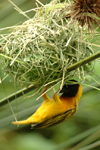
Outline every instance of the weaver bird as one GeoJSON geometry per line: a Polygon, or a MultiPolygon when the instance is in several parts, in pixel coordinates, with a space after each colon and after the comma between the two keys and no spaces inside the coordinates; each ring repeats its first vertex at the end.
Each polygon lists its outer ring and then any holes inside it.
{"type": "Polygon", "coordinates": [[[63,94],[60,96],[57,95],[57,91],[56,94],[55,92],[52,99],[49,98],[46,93],[43,96],[44,101],[41,105],[32,116],[25,120],[12,122],[12,124],[17,125],[19,125],[30,124],[32,128],[44,128],[53,126],[57,124],[65,121],[72,117],[76,112],[78,107],[78,105],[80,98],[82,95],[82,86],[79,84],[74,80],[70,80],[67,84],[63,86],[62,90],[59,92],[63,94]]]}

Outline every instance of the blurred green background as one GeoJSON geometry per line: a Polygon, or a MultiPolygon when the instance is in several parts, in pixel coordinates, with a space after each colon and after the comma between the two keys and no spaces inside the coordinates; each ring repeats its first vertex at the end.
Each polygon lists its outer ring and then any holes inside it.
{"type": "MultiPolygon", "coordinates": [[[[41,150],[85,150],[87,149],[100,150],[100,92],[97,90],[84,85],[83,86],[83,95],[80,101],[78,110],[74,117],[63,123],[57,125],[53,127],[44,129],[39,129],[31,130],[29,125],[23,126],[18,127],[11,124],[14,119],[14,117],[11,111],[10,104],[13,109],[15,114],[18,119],[25,119],[31,115],[38,108],[41,103],[43,99],[41,97],[37,102],[36,99],[38,95],[28,98],[25,96],[31,95],[36,91],[33,91],[11,102],[3,106],[0,106],[0,150],[41,150]],[[88,145],[91,147],[86,147],[88,145]]],[[[27,19],[23,15],[19,14],[19,12],[15,10],[13,5],[7,0],[0,0],[0,28],[4,28],[9,26],[23,23],[27,19]]],[[[16,87],[16,84],[11,77],[7,77],[0,85],[0,99],[1,99],[19,90],[19,87],[16,87]]],[[[35,0],[12,0],[22,11],[26,11],[35,7],[35,0]]],[[[93,79],[85,82],[87,85],[91,85],[100,88],[99,84],[100,84],[100,61],[96,61],[95,64],[95,76],[93,73],[92,77],[99,82],[98,85],[93,79]]],[[[5,75],[2,69],[3,67],[2,57],[0,57],[0,74],[1,80],[5,75]]],[[[100,45],[99,40],[100,42],[100,36],[92,38],[92,41],[100,45]]],[[[50,0],[39,0],[44,4],[49,3],[50,0]]],[[[34,11],[27,14],[30,18],[34,16],[34,11]]],[[[52,99],[53,92],[52,90],[48,94],[52,99]]],[[[98,47],[93,47],[98,51],[100,51],[98,47]]],[[[90,77],[88,74],[87,78],[90,79],[90,77]]]]}

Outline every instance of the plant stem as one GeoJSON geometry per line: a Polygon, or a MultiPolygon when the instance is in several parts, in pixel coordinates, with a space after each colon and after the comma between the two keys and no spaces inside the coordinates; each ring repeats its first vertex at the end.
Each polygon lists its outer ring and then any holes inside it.
{"type": "Polygon", "coordinates": [[[87,146],[80,149],[81,150],[87,150],[95,148],[100,146],[100,141],[98,141],[96,142],[91,144],[87,146]]]}
{"type": "MultiPolygon", "coordinates": [[[[31,91],[36,88],[37,87],[35,87],[32,85],[31,85],[27,88],[23,88],[22,90],[18,91],[15,93],[5,98],[0,100],[0,106],[3,105],[7,104],[8,102],[9,99],[9,102],[15,100],[17,98],[22,96],[24,92],[25,94],[31,91]]],[[[94,60],[98,58],[99,56],[100,58],[100,52],[97,53],[89,57],[85,58],[85,59],[78,62],[67,68],[66,68],[68,72],[70,72],[76,69],[81,66],[85,65],[86,63],[90,63],[89,62],[94,60]]]]}
{"type": "Polygon", "coordinates": [[[92,128],[77,135],[71,138],[66,141],[65,141],[60,144],[59,143],[55,149],[56,150],[58,150],[66,148],[69,146],[78,142],[79,144],[79,140],[80,141],[84,139],[95,132],[96,132],[100,129],[100,125],[96,126],[92,128]]]}
{"type": "Polygon", "coordinates": [[[35,88],[37,88],[32,85],[28,86],[30,87],[26,87],[21,90],[17,91],[17,92],[12,94],[8,96],[3,99],[0,100],[0,106],[4,105],[8,103],[8,99],[9,101],[10,102],[16,99],[17,98],[21,97],[22,95],[23,97],[23,92],[25,94],[35,89],[35,88]]]}
{"type": "Polygon", "coordinates": [[[67,69],[68,72],[72,72],[71,71],[76,69],[80,67],[81,66],[85,65],[86,63],[90,63],[89,62],[94,60],[98,58],[99,56],[100,58],[100,52],[97,53],[89,57],[85,58],[85,59],[80,61],[69,67],[67,69]]]}

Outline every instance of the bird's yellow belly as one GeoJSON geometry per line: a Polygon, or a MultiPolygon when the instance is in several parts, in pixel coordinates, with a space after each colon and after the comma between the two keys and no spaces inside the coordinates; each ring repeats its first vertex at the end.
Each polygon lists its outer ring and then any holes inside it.
{"type": "Polygon", "coordinates": [[[63,99],[63,101],[62,101],[58,103],[57,103],[52,100],[47,103],[48,102],[43,102],[42,104],[33,115],[34,118],[33,118],[35,122],[41,123],[42,122],[55,116],[61,113],[65,112],[70,109],[75,107],[75,99],[71,98],[69,99],[63,99]]]}

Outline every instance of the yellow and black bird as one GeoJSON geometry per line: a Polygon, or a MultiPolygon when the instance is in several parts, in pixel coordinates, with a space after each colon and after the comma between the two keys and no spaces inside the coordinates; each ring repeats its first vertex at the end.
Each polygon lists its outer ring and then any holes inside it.
{"type": "Polygon", "coordinates": [[[69,80],[67,84],[65,84],[60,92],[63,95],[59,96],[57,95],[57,91],[56,94],[55,92],[52,99],[49,98],[46,93],[43,96],[44,101],[41,105],[32,116],[25,120],[12,122],[12,124],[17,125],[19,125],[30,124],[32,128],[44,128],[53,126],[57,124],[65,121],[72,117],[76,112],[78,107],[78,105],[80,98],[82,95],[82,86],[79,84],[74,80],[69,80]]]}

